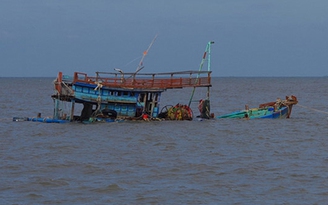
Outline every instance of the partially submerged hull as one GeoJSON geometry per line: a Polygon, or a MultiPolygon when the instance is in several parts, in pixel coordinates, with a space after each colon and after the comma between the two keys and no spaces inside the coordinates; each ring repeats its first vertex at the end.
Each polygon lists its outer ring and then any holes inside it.
{"type": "Polygon", "coordinates": [[[280,118],[287,118],[288,111],[288,107],[283,107],[276,111],[275,112],[273,108],[254,108],[247,110],[243,110],[239,111],[224,115],[219,116],[216,118],[235,118],[239,119],[244,118],[252,119],[267,118],[275,119],[280,118]]]}
{"type": "MultiPolygon", "coordinates": [[[[119,69],[115,69],[116,73],[106,72],[96,72],[96,76],[90,76],[85,73],[77,72],[71,77],[65,76],[60,71],[54,82],[55,89],[55,93],[52,97],[54,101],[54,110],[53,119],[61,119],[71,121],[91,122],[94,121],[111,121],[114,119],[129,119],[133,120],[140,119],[146,120],[151,119],[155,119],[162,115],[160,108],[160,104],[161,94],[168,89],[194,88],[188,106],[178,106],[178,109],[170,109],[175,112],[167,117],[168,119],[181,120],[188,120],[192,119],[192,112],[183,112],[189,110],[195,88],[202,87],[207,89],[206,100],[209,102],[209,93],[211,85],[211,76],[209,54],[208,57],[208,67],[207,71],[202,71],[202,67],[207,53],[210,54],[210,46],[215,42],[208,42],[200,67],[198,71],[187,71],[163,73],[138,73],[142,68],[142,59],[135,73],[126,73],[119,69]],[[79,104],[84,107],[79,115],[75,114],[75,104],[79,104]],[[68,111],[63,111],[62,103],[70,103],[68,111]]],[[[209,103],[207,109],[200,115],[204,116],[209,116],[209,103]]],[[[144,52],[144,57],[147,52],[144,52]]]]}
{"type": "Polygon", "coordinates": [[[242,119],[242,118],[249,119],[257,119],[266,118],[273,119],[286,118],[290,118],[290,117],[292,110],[293,105],[297,104],[298,102],[296,97],[294,96],[286,96],[286,100],[281,100],[278,98],[276,102],[272,102],[261,104],[260,104],[259,108],[255,108],[249,109],[248,110],[247,105],[245,110],[238,111],[223,115],[216,117],[219,119],[223,118],[242,119]]]}
{"type": "MultiPolygon", "coordinates": [[[[105,121],[118,118],[123,119],[141,119],[158,118],[160,111],[160,105],[161,93],[169,89],[179,89],[187,87],[207,87],[208,93],[211,86],[211,71],[185,71],[183,72],[160,73],[148,74],[144,74],[126,73],[127,77],[114,73],[96,72],[96,76],[89,76],[85,73],[75,72],[74,77],[65,76],[60,72],[54,83],[56,94],[52,95],[54,102],[54,112],[53,119],[63,119],[71,121],[98,121],[102,119],[105,121]],[[83,108],[80,115],[74,115],[75,104],[81,104],[83,108]],[[70,109],[65,112],[61,103],[70,103],[70,109]]],[[[185,119],[190,119],[193,117],[189,115],[185,119]]],[[[181,112],[180,108],[177,112],[181,112]]]]}
{"type": "Polygon", "coordinates": [[[42,118],[40,112],[36,118],[20,117],[14,117],[12,121],[30,121],[52,123],[62,123],[76,121],[87,123],[100,121],[105,122],[114,122],[126,120],[159,120],[157,118],[173,120],[190,120],[193,118],[190,104],[192,101],[195,89],[201,87],[207,89],[205,100],[207,103],[202,106],[201,112],[201,116],[205,118],[210,116],[209,95],[211,84],[210,57],[210,47],[214,42],[208,42],[200,66],[199,70],[161,73],[142,73],[138,72],[144,67],[142,61],[156,37],[144,53],[136,71],[132,73],[126,73],[119,69],[115,68],[115,72],[98,72],[93,76],[80,72],[75,72],[72,77],[59,72],[57,77],[54,81],[54,89],[55,93],[51,96],[54,102],[54,110],[52,118],[42,118]],[[186,87],[193,88],[193,90],[188,105],[177,105],[168,109],[163,113],[160,106],[161,94],[168,89],[181,89],[186,87]],[[206,71],[201,70],[207,57],[208,67],[206,71]]]}

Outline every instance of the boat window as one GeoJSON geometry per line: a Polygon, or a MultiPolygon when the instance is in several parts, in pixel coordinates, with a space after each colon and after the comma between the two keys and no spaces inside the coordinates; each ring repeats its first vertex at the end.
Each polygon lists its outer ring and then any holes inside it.
{"type": "Polygon", "coordinates": [[[145,94],[139,94],[139,101],[142,102],[143,102],[145,94]]]}
{"type": "Polygon", "coordinates": [[[83,93],[89,93],[89,89],[87,87],[83,87],[82,90],[83,93]]]}

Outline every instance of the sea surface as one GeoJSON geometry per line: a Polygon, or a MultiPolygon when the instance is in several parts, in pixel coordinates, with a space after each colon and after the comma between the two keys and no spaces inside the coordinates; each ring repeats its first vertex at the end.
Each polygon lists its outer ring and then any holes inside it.
{"type": "MultiPolygon", "coordinates": [[[[0,125],[0,204],[71,204],[253,204],[278,205],[328,204],[328,77],[254,78],[227,78],[212,78],[211,99],[211,111],[216,116],[243,109],[246,104],[250,107],[256,107],[262,103],[274,101],[278,98],[284,99],[286,95],[295,95],[300,102],[294,108],[290,119],[264,119],[258,120],[222,119],[183,121],[168,121],[96,123],[92,124],[70,123],[63,124],[34,122],[12,122],[13,117],[35,117],[39,112],[44,117],[53,115],[53,102],[50,96],[54,93],[52,82],[54,78],[0,78],[0,108],[1,112],[0,125]]],[[[188,104],[192,89],[187,89],[167,90],[161,97],[161,106],[179,104],[188,104]]],[[[206,89],[196,89],[195,101],[205,97],[206,89]]],[[[196,101],[192,106],[195,117],[198,113],[196,101]]]]}

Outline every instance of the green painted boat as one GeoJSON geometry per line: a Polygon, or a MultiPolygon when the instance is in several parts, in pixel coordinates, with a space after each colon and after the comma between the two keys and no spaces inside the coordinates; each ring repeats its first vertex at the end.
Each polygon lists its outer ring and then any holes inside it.
{"type": "Polygon", "coordinates": [[[286,100],[282,100],[279,98],[274,102],[265,103],[260,105],[258,108],[254,108],[248,109],[248,105],[247,107],[246,105],[244,110],[238,111],[223,115],[216,117],[219,119],[223,118],[252,119],[269,118],[273,119],[286,118],[290,118],[291,113],[293,105],[297,104],[298,102],[296,97],[292,95],[293,96],[286,96],[286,100]]]}

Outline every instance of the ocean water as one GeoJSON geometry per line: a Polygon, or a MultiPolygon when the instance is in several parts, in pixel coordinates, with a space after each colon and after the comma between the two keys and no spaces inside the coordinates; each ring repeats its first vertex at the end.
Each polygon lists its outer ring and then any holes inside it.
{"type": "MultiPolygon", "coordinates": [[[[33,117],[40,113],[44,116],[52,116],[53,102],[50,96],[53,92],[52,78],[0,78],[1,91],[0,104],[1,111],[0,126],[1,133],[0,142],[0,204],[253,204],[328,204],[328,78],[323,77],[293,78],[234,78],[213,78],[213,86],[211,90],[211,110],[216,116],[243,109],[246,104],[251,107],[291,95],[296,95],[300,103],[293,107],[291,118],[274,120],[270,119],[254,120],[223,119],[183,121],[167,121],[99,123],[90,124],[72,123],[63,124],[31,122],[13,122],[12,117],[33,117]]],[[[192,89],[182,90],[169,90],[162,95],[161,106],[188,103],[192,89]]],[[[195,101],[205,96],[207,90],[196,89],[195,101]]],[[[197,116],[197,103],[192,103],[192,109],[197,116]]]]}

